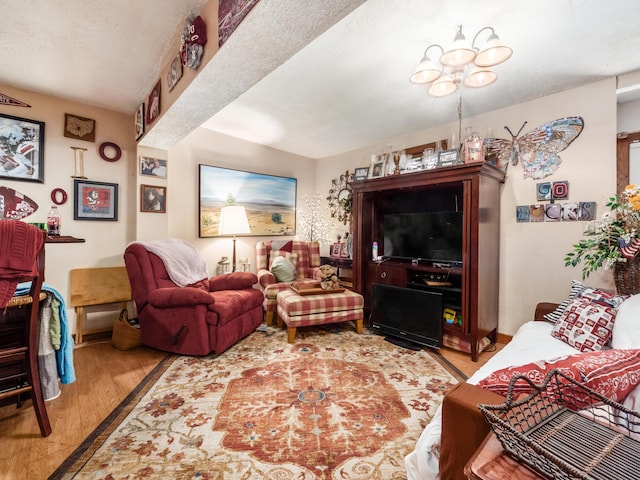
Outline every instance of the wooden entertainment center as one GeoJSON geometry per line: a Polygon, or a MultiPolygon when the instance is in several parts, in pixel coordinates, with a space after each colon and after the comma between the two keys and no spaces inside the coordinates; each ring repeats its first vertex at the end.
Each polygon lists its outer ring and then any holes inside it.
{"type": "Polygon", "coordinates": [[[478,340],[486,336],[495,341],[498,319],[499,235],[500,221],[500,190],[506,174],[488,163],[473,163],[359,181],[351,184],[353,197],[352,220],[354,239],[359,247],[353,251],[353,288],[365,297],[365,310],[370,311],[372,303],[372,283],[382,283],[406,288],[437,287],[443,291],[445,298],[444,307],[450,306],[457,314],[453,321],[443,321],[443,331],[470,344],[472,361],[478,361],[478,340]],[[384,257],[384,215],[411,212],[462,211],[462,243],[461,262],[426,261],[415,259],[391,259],[384,257]],[[372,261],[372,243],[377,241],[379,255],[383,255],[383,260],[372,261]]]}

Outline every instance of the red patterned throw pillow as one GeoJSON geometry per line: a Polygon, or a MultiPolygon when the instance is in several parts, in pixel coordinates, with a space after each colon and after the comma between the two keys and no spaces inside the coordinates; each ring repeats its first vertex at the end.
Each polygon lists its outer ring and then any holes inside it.
{"type": "MultiPolygon", "coordinates": [[[[477,384],[479,386],[504,396],[508,393],[511,378],[516,375],[523,375],[537,385],[541,384],[550,370],[559,370],[569,377],[614,401],[621,402],[640,382],[640,350],[635,349],[629,350],[610,349],[593,352],[586,352],[568,356],[560,357],[547,361],[534,362],[519,366],[510,367],[493,372],[477,384]]],[[[521,380],[514,385],[513,393],[517,395],[532,392],[531,384],[521,380]]]]}
{"type": "Polygon", "coordinates": [[[613,307],[605,304],[595,303],[587,299],[577,298],[572,300],[554,326],[551,332],[552,336],[559,339],[582,352],[601,350],[610,341],[617,310],[613,307]]]}

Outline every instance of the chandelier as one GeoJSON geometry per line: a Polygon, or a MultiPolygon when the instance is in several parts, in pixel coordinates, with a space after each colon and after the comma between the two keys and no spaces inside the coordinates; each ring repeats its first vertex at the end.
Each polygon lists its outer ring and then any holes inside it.
{"type": "Polygon", "coordinates": [[[412,84],[431,84],[428,91],[431,96],[442,97],[455,93],[461,83],[470,88],[478,88],[490,85],[496,81],[498,75],[490,68],[510,59],[513,50],[501,41],[492,27],[484,27],[477,32],[470,45],[462,32],[462,25],[460,25],[452,44],[445,51],[439,43],[430,45],[426,48],[422,59],[409,79],[412,84]],[[440,48],[441,54],[436,64],[427,55],[428,51],[433,48],[440,48]],[[487,31],[491,32],[482,48],[476,47],[476,41],[482,32],[487,31]],[[470,71],[465,74],[465,70],[470,66],[470,71]]]}

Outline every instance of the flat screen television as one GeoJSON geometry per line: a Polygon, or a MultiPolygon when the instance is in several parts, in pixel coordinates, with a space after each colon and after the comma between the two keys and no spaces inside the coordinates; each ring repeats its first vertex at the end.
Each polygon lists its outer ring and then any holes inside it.
{"type": "Polygon", "coordinates": [[[372,283],[372,328],[377,333],[390,336],[389,340],[409,348],[416,344],[422,346],[438,348],[442,346],[443,325],[442,306],[442,293],[408,288],[404,288],[392,285],[372,283]]]}
{"type": "Polygon", "coordinates": [[[406,259],[454,263],[462,261],[462,229],[463,213],[459,211],[445,211],[441,212],[431,212],[401,213],[385,214],[383,218],[384,228],[384,256],[397,259],[406,259]]]}

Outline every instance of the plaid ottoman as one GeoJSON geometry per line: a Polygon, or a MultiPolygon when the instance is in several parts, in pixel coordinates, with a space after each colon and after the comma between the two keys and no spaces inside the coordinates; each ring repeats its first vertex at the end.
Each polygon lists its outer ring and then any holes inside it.
{"type": "Polygon", "coordinates": [[[300,295],[291,289],[280,291],[277,295],[277,306],[278,326],[281,326],[283,321],[287,326],[288,332],[288,343],[293,343],[297,327],[317,325],[349,321],[355,321],[357,334],[363,332],[363,307],[364,303],[362,295],[348,290],[341,293],[336,293],[305,295],[300,295]]]}

